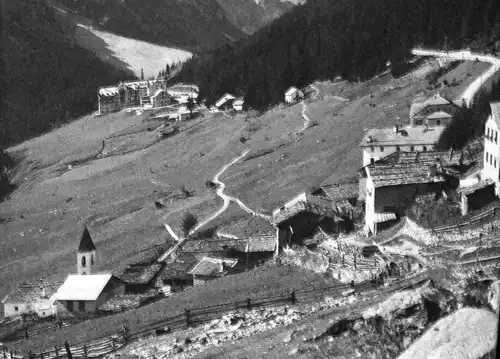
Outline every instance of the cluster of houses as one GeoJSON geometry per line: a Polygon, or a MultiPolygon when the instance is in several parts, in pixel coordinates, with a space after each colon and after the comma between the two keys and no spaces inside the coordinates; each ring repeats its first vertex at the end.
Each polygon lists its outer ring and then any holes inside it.
{"type": "Polygon", "coordinates": [[[363,153],[363,167],[359,170],[360,178],[360,195],[365,201],[365,230],[369,233],[374,234],[398,220],[403,215],[410,204],[419,196],[433,194],[435,198],[446,197],[451,189],[460,193],[462,215],[466,215],[470,209],[475,209],[499,196],[500,168],[500,145],[497,140],[497,135],[500,128],[500,103],[491,103],[491,116],[487,119],[484,141],[477,141],[461,150],[437,151],[435,146],[445,128],[457,115],[461,109],[459,104],[438,95],[424,101],[418,100],[413,103],[410,110],[410,120],[407,126],[396,125],[392,128],[374,129],[367,131],[360,145],[363,153]]]}
{"type": "Polygon", "coordinates": [[[185,103],[190,98],[196,99],[198,96],[198,87],[194,85],[180,84],[168,87],[166,79],[157,79],[153,80],[146,80],[125,82],[121,82],[116,86],[101,87],[98,91],[98,109],[100,114],[115,112],[127,108],[135,107],[152,108],[164,107],[176,103],[185,103]]]}
{"type": "MultiPolygon", "coordinates": [[[[216,112],[232,110],[239,112],[247,109],[243,96],[237,97],[229,93],[225,93],[220,99],[216,101],[213,107],[211,108],[212,112],[216,112]]],[[[290,105],[298,102],[304,98],[304,93],[296,87],[291,87],[286,90],[284,97],[286,104],[290,105]]]]}

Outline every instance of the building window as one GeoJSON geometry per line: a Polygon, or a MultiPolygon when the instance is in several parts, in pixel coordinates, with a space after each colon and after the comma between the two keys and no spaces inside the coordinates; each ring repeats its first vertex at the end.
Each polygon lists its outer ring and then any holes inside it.
{"type": "Polygon", "coordinates": [[[373,158],[371,158],[370,161],[371,164],[374,164],[375,163],[375,159],[373,158]]]}
{"type": "Polygon", "coordinates": [[[494,139],[495,143],[497,143],[498,137],[498,133],[499,132],[495,131],[495,138],[494,139]]]}
{"type": "Polygon", "coordinates": [[[410,151],[414,151],[415,150],[414,146],[411,146],[410,149],[410,151]]]}
{"type": "Polygon", "coordinates": [[[400,146],[396,146],[396,151],[399,152],[400,152],[401,148],[400,150],[400,146]]]}
{"type": "Polygon", "coordinates": [[[437,120],[436,123],[437,126],[440,126],[441,125],[441,121],[439,120],[437,120]]]}
{"type": "Polygon", "coordinates": [[[423,146],[423,151],[426,152],[427,151],[427,147],[425,146],[423,146]]]}
{"type": "Polygon", "coordinates": [[[91,258],[91,265],[94,265],[94,256],[92,253],[91,258]]]}
{"type": "Polygon", "coordinates": [[[422,124],[422,120],[416,120],[415,123],[416,126],[421,126],[422,124]]]}
{"type": "Polygon", "coordinates": [[[384,147],[381,146],[380,149],[381,152],[384,152],[384,147]]]}
{"type": "Polygon", "coordinates": [[[86,257],[84,254],[81,259],[81,266],[84,267],[86,266],[86,257]]]}
{"type": "Polygon", "coordinates": [[[78,301],[78,311],[83,312],[85,312],[85,301],[78,301]]]}
{"type": "Polygon", "coordinates": [[[67,310],[71,312],[73,311],[73,301],[69,300],[68,302],[67,300],[67,310]]]}
{"type": "Polygon", "coordinates": [[[123,91],[120,91],[120,103],[125,103],[125,91],[121,90],[123,91]]]}
{"type": "Polygon", "coordinates": [[[371,152],[374,152],[374,147],[373,146],[369,147],[371,148],[371,152]]]}
{"type": "Polygon", "coordinates": [[[16,312],[19,311],[19,307],[17,306],[15,306],[14,309],[16,312]]]}

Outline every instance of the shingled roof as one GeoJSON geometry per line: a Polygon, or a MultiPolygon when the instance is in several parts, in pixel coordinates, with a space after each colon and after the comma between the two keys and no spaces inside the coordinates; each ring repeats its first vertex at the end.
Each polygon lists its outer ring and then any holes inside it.
{"type": "Polygon", "coordinates": [[[93,242],[89,232],[87,226],[85,226],[82,234],[80,243],[78,248],[78,252],[88,252],[96,250],[96,248],[93,242]]]}
{"type": "Polygon", "coordinates": [[[9,294],[2,298],[1,303],[29,303],[38,301],[42,299],[48,299],[55,293],[62,283],[62,281],[57,281],[39,280],[41,281],[25,282],[21,283],[9,294]]]}
{"type": "Polygon", "coordinates": [[[451,104],[458,107],[456,103],[446,99],[440,95],[438,94],[424,101],[418,100],[413,102],[410,108],[410,117],[414,117],[416,115],[427,106],[434,106],[451,104]]]}
{"type": "Polygon", "coordinates": [[[309,194],[306,194],[306,198],[304,201],[303,199],[296,201],[293,205],[281,207],[280,209],[273,212],[273,216],[272,221],[274,225],[278,225],[301,213],[306,212],[314,213],[321,216],[328,215],[334,216],[332,205],[332,202],[327,199],[316,196],[313,196],[309,194]]]}
{"type": "Polygon", "coordinates": [[[468,163],[460,151],[429,151],[427,152],[396,152],[376,162],[365,167],[365,169],[370,176],[376,188],[381,187],[411,184],[446,182],[445,174],[455,173],[459,165],[468,163]],[[437,176],[428,176],[429,166],[437,164],[437,176]],[[441,171],[441,164],[445,173],[441,171]]]}

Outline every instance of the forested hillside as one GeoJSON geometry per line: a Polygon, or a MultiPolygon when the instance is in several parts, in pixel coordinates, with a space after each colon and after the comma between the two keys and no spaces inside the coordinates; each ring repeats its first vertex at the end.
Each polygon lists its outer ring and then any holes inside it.
{"type": "Polygon", "coordinates": [[[161,1],[155,0],[128,1],[116,0],[97,1],[81,0],[57,0],[56,3],[70,9],[76,13],[89,19],[104,29],[127,37],[192,51],[211,48],[228,43],[246,36],[292,8],[293,3],[280,0],[264,0],[257,2],[253,0],[165,0],[161,1]]]}
{"type": "Polygon", "coordinates": [[[99,59],[92,53],[76,45],[73,40],[71,28],[56,17],[53,9],[41,0],[3,1],[4,7],[3,11],[5,24],[3,38],[3,63],[4,69],[1,87],[3,104],[0,132],[0,149],[40,134],[73,118],[91,112],[96,108],[97,90],[99,86],[117,82],[121,79],[133,78],[132,74],[115,68],[99,59]]]}
{"type": "Polygon", "coordinates": [[[292,85],[302,86],[316,79],[332,78],[339,75],[347,79],[367,78],[386,67],[387,61],[391,61],[391,69],[396,75],[404,70],[404,64],[411,48],[416,45],[461,47],[476,43],[481,47],[493,45],[500,33],[500,2],[493,0],[478,1],[462,0],[408,0],[398,1],[376,0],[309,0],[306,4],[300,5],[248,38],[212,51],[198,54],[183,67],[178,80],[197,82],[200,86],[201,93],[210,105],[224,92],[244,94],[248,104],[258,109],[282,101],[285,89],[292,85]]]}

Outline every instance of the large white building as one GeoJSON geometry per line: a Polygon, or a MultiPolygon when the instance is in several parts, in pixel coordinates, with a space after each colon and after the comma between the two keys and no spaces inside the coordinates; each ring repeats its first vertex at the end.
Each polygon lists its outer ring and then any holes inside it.
{"type": "Polygon", "coordinates": [[[363,166],[366,166],[377,161],[382,158],[387,156],[393,153],[402,151],[407,152],[412,152],[416,151],[423,152],[434,150],[437,142],[445,127],[444,126],[434,127],[411,127],[401,128],[397,124],[392,128],[372,129],[367,131],[360,144],[363,154],[363,166]]]}

